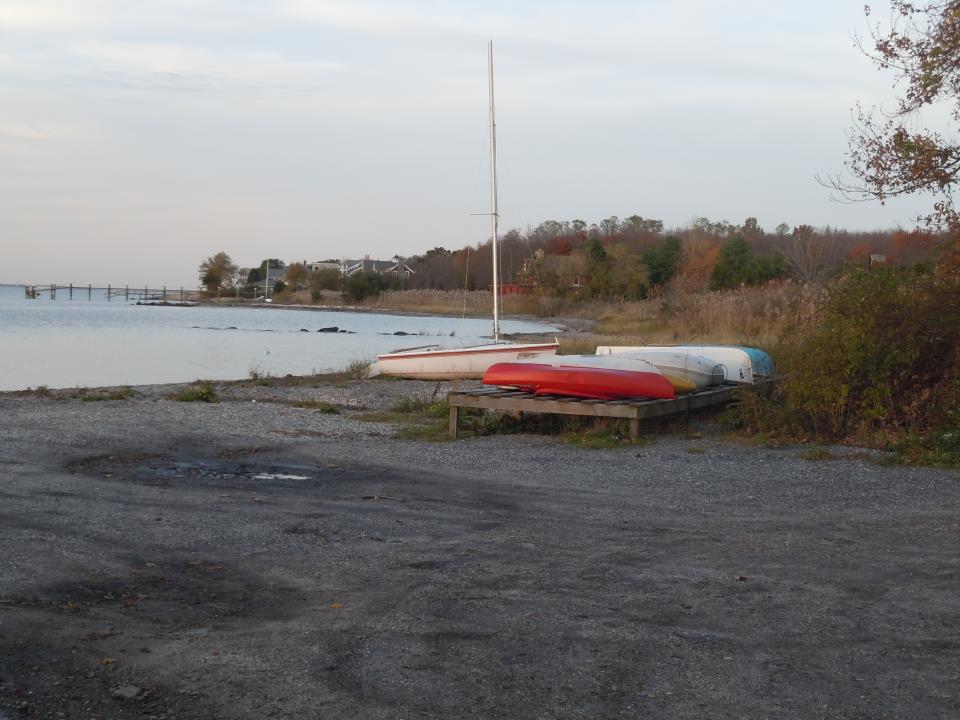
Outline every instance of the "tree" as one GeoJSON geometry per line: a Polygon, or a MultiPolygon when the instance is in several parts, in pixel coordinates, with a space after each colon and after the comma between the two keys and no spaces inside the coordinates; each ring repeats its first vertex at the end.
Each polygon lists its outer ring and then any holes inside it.
{"type": "Polygon", "coordinates": [[[682,246],[679,237],[671,236],[659,247],[645,250],[642,255],[643,262],[648,268],[650,285],[664,286],[676,274],[680,266],[682,255],[682,246]]]}
{"type": "Polygon", "coordinates": [[[311,293],[312,300],[318,300],[322,298],[324,290],[339,290],[341,281],[340,271],[328,267],[327,269],[308,272],[306,283],[311,293]]]}
{"type": "Polygon", "coordinates": [[[793,229],[792,234],[778,239],[778,243],[790,265],[794,277],[804,282],[821,281],[830,269],[840,265],[845,254],[845,247],[827,234],[820,234],[811,225],[800,225],[793,229]]]}
{"type": "Polygon", "coordinates": [[[237,276],[238,267],[226,253],[221,251],[202,262],[199,267],[199,275],[201,284],[211,293],[220,289],[233,287],[237,276]]]}
{"type": "MultiPolygon", "coordinates": [[[[922,111],[948,109],[953,122],[960,120],[960,2],[952,0],[919,4],[903,0],[891,0],[890,24],[884,31],[878,26],[872,27],[868,41],[860,41],[861,50],[882,70],[893,70],[902,89],[894,110],[885,112],[859,109],[850,141],[847,166],[856,180],[847,181],[839,177],[829,177],[821,182],[851,201],[878,200],[882,203],[888,198],[926,191],[936,197],[932,212],[924,218],[929,226],[956,229],[960,228],[960,214],[955,210],[953,197],[960,174],[960,143],[936,131],[920,128],[922,111]]],[[[871,9],[868,5],[865,9],[869,19],[871,9]]]]}
{"type": "Polygon", "coordinates": [[[308,271],[304,263],[294,263],[289,265],[284,276],[284,282],[296,288],[297,286],[306,282],[308,271]]]}
{"type": "Polygon", "coordinates": [[[786,277],[790,269],[780,253],[754,253],[744,239],[738,236],[733,236],[721,245],[719,257],[711,278],[711,289],[731,289],[743,285],[759,285],[773,279],[786,277]]]}
{"type": "Polygon", "coordinates": [[[345,300],[352,301],[360,301],[370,296],[376,296],[386,290],[397,289],[402,286],[402,281],[393,276],[382,275],[376,272],[360,271],[342,280],[342,294],[345,300]]]}

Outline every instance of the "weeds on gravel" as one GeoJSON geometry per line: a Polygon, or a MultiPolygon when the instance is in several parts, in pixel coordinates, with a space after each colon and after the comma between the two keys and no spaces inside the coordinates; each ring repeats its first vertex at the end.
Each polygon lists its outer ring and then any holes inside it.
{"type": "Polygon", "coordinates": [[[291,403],[292,406],[304,409],[314,410],[322,414],[327,414],[336,415],[340,412],[337,406],[326,401],[318,400],[303,400],[291,403]]]}
{"type": "Polygon", "coordinates": [[[811,461],[825,461],[837,459],[838,456],[833,453],[829,450],[821,446],[813,446],[804,451],[801,456],[805,459],[811,461]]]}
{"type": "Polygon", "coordinates": [[[960,428],[954,428],[947,431],[932,432],[924,435],[914,434],[908,435],[892,445],[893,454],[891,459],[898,464],[916,465],[960,469],[960,428]]]}
{"type": "Polygon", "coordinates": [[[253,384],[257,386],[272,386],[274,383],[274,377],[268,372],[258,366],[250,368],[248,375],[253,384]]]}
{"type": "Polygon", "coordinates": [[[392,405],[391,410],[396,413],[403,414],[416,414],[439,419],[449,418],[450,412],[449,402],[445,399],[432,401],[408,396],[404,396],[399,399],[392,405]]]}
{"type": "Polygon", "coordinates": [[[350,362],[347,366],[335,374],[342,379],[349,380],[361,380],[369,377],[371,366],[370,362],[362,360],[355,360],[350,362]]]}
{"type": "Polygon", "coordinates": [[[219,402],[215,387],[212,382],[206,381],[198,381],[198,382],[183,390],[170,396],[171,399],[183,402],[198,402],[215,403],[219,402]]]}
{"type": "Polygon", "coordinates": [[[72,398],[78,398],[85,402],[112,401],[126,400],[132,397],[134,393],[132,389],[128,387],[124,387],[106,392],[94,393],[88,392],[83,388],[78,395],[73,395],[72,398]]]}

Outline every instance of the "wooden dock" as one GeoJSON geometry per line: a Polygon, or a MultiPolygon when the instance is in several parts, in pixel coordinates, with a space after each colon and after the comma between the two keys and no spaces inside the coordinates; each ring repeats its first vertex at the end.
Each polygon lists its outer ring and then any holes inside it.
{"type": "Polygon", "coordinates": [[[154,303],[184,303],[195,301],[199,296],[200,292],[182,287],[178,289],[166,286],[151,288],[146,286],[138,287],[128,285],[120,286],[95,286],[91,284],[77,285],[72,283],[61,285],[56,284],[40,285],[28,285],[24,287],[25,297],[29,299],[38,299],[43,296],[56,300],[58,291],[69,300],[74,300],[75,291],[78,298],[86,297],[86,301],[92,301],[95,290],[97,295],[108,301],[121,297],[128,303],[132,300],[143,304],[154,303]]]}
{"type": "Polygon", "coordinates": [[[640,420],[654,418],[722,404],[733,398],[738,386],[726,384],[699,391],[680,395],[673,399],[650,400],[630,399],[610,401],[554,396],[537,396],[528,392],[498,388],[490,388],[468,391],[453,391],[448,394],[450,408],[449,439],[456,439],[458,434],[459,408],[474,408],[517,413],[531,412],[629,419],[631,440],[638,439],[640,420]]]}

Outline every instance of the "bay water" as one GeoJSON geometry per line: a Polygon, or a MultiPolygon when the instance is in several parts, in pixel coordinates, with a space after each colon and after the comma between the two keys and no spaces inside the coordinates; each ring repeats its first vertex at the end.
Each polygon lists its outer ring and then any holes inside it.
{"type": "MultiPolygon", "coordinates": [[[[0,390],[19,390],[43,385],[52,388],[118,386],[192,381],[198,379],[232,380],[250,377],[251,373],[276,375],[305,374],[341,369],[355,361],[374,361],[377,354],[421,345],[466,346],[483,342],[491,333],[490,319],[400,315],[261,306],[223,307],[205,305],[186,307],[136,305],[116,297],[107,302],[102,291],[93,290],[93,299],[88,301],[86,288],[75,290],[72,302],[62,287],[55,298],[26,299],[22,287],[0,286],[0,390]],[[316,332],[321,328],[335,326],[347,332],[316,332]],[[411,336],[393,335],[399,331],[411,336]]],[[[536,322],[506,320],[501,323],[504,333],[554,332],[554,327],[536,322]]]]}

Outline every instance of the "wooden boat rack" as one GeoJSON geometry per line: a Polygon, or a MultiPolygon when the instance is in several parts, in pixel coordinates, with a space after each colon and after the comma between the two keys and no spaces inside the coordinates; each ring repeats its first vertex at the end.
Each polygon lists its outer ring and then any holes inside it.
{"type": "Polygon", "coordinates": [[[739,386],[731,385],[721,385],[712,388],[680,395],[673,399],[648,400],[638,399],[626,399],[610,401],[554,396],[537,396],[524,391],[495,388],[449,392],[448,397],[450,407],[449,434],[450,439],[456,439],[458,434],[458,408],[475,408],[518,413],[530,412],[618,418],[628,419],[630,423],[630,438],[636,440],[639,434],[639,421],[721,404],[730,400],[739,386]]]}

